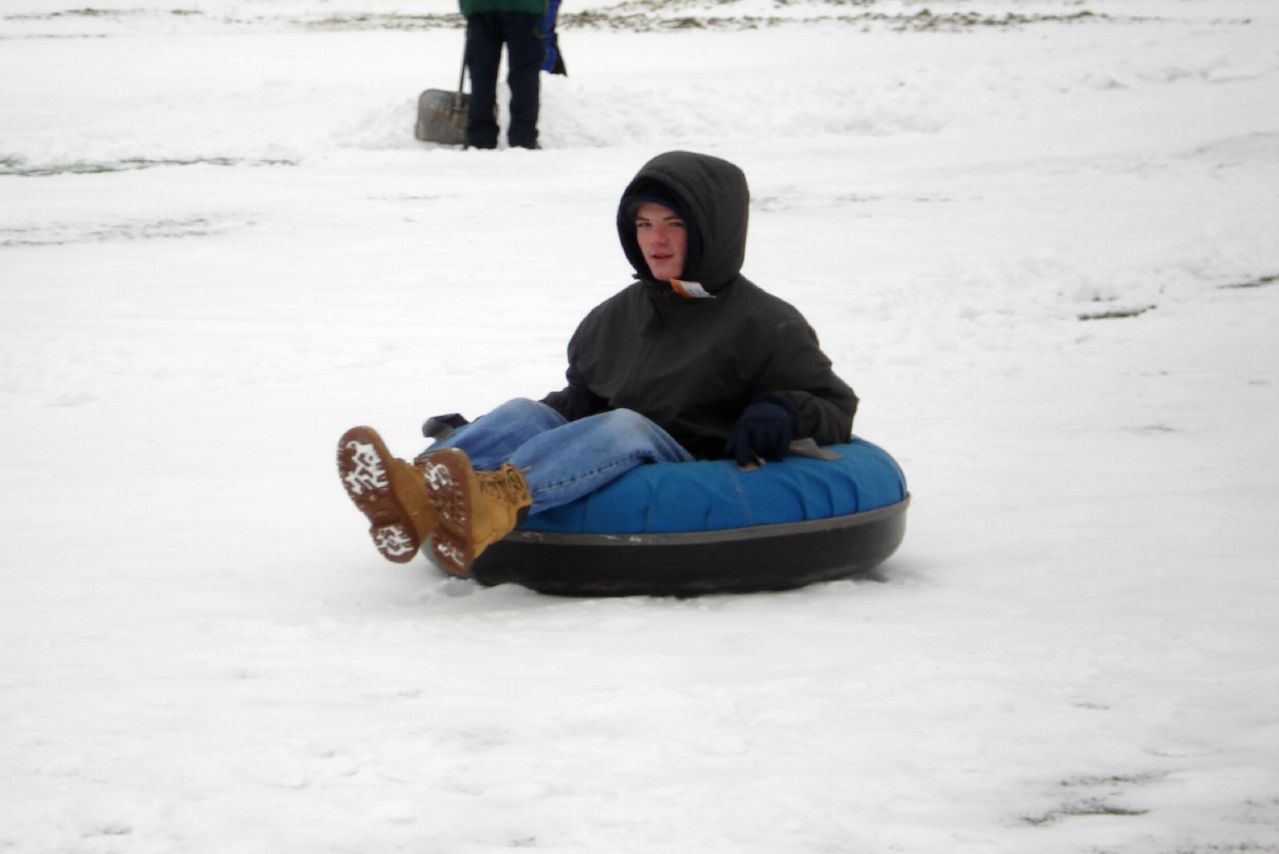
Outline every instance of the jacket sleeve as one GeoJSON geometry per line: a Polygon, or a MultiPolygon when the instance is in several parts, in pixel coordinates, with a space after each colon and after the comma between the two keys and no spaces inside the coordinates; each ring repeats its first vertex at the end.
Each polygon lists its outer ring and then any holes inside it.
{"type": "Polygon", "coordinates": [[[599,315],[607,303],[595,308],[581,321],[571,337],[566,349],[568,366],[566,372],[567,385],[559,391],[552,392],[540,401],[556,410],[568,421],[573,421],[611,409],[606,399],[593,392],[581,366],[584,354],[589,355],[592,349],[592,343],[600,337],[597,330],[599,315]]]}
{"type": "Polygon", "coordinates": [[[591,392],[570,367],[568,374],[568,384],[560,391],[552,392],[540,401],[556,410],[568,421],[574,421],[609,409],[604,399],[591,392]]]}
{"type": "Polygon", "coordinates": [[[769,361],[769,366],[762,384],[761,394],[781,395],[796,408],[795,439],[810,438],[822,445],[850,442],[853,419],[858,405],[858,399],[851,387],[834,373],[831,361],[820,348],[816,334],[806,322],[784,321],[777,326],[777,345],[769,361]]]}

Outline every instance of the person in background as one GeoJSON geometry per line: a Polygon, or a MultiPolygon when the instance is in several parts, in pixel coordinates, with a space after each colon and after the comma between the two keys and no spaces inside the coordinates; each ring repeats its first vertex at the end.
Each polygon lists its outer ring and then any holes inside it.
{"type": "Polygon", "coordinates": [[[642,464],[728,457],[743,466],[785,458],[793,439],[828,445],[849,441],[858,398],[835,373],[812,328],[798,310],[743,277],[750,193],[743,172],[731,162],[707,155],[674,150],[651,159],[625,188],[616,215],[619,239],[637,280],[590,311],[568,343],[567,386],[537,401],[517,397],[470,423],[455,415],[447,418],[457,430],[429,447],[411,463],[393,456],[372,427],[353,427],[338,440],[338,471],[346,492],[371,523],[370,533],[379,552],[391,561],[408,562],[428,540],[432,557],[448,571],[464,577],[482,551],[511,532],[522,518],[578,499],[642,464]]]}
{"type": "Polygon", "coordinates": [[[471,80],[471,86],[465,140],[466,146],[482,149],[496,149],[499,132],[496,116],[496,94],[502,47],[506,46],[508,71],[507,80],[510,91],[509,108],[508,143],[512,147],[533,149],[538,147],[538,122],[540,91],[540,71],[546,54],[542,31],[545,0],[459,0],[459,7],[467,22],[466,61],[471,80]]]}

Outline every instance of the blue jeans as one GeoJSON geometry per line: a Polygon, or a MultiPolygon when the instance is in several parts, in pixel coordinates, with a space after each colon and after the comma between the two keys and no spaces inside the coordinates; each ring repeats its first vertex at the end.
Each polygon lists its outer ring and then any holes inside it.
{"type": "Polygon", "coordinates": [[[453,446],[466,452],[476,470],[495,470],[508,461],[522,471],[534,500],[529,513],[541,512],[570,502],[601,487],[641,464],[653,462],[691,462],[694,457],[657,424],[629,409],[618,409],[569,422],[548,405],[527,399],[516,399],[506,402],[444,440],[431,446],[431,450],[453,446]]]}

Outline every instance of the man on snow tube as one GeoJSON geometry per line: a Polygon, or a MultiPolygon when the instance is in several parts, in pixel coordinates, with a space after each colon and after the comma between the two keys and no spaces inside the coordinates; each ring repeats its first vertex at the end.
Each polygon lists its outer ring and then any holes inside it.
{"type": "Polygon", "coordinates": [[[510,400],[429,448],[410,463],[393,456],[373,429],[353,427],[338,442],[338,467],[344,489],[369,521],[375,546],[386,559],[405,563],[428,541],[433,559],[451,573],[465,577],[481,552],[510,533],[523,517],[572,502],[643,464],[729,457],[745,467],[759,459],[781,461],[793,439],[810,439],[822,446],[849,442],[858,397],[835,373],[812,328],[798,310],[743,277],[750,195],[744,174],[735,164],[707,155],[672,150],[648,161],[625,188],[616,214],[619,239],[637,280],[592,310],[580,324],[568,345],[567,386],[539,400],[510,400]]]}

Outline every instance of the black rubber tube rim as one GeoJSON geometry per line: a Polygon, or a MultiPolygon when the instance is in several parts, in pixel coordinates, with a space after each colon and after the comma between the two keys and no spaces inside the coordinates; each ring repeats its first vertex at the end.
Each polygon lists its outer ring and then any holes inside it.
{"type": "Polygon", "coordinates": [[[630,595],[692,596],[723,592],[748,592],[791,589],[822,581],[868,576],[899,547],[904,535],[909,495],[900,502],[874,510],[830,518],[706,532],[613,534],[517,531],[489,547],[472,567],[472,578],[487,586],[513,582],[544,593],[569,596],[607,596],[630,595]]]}

